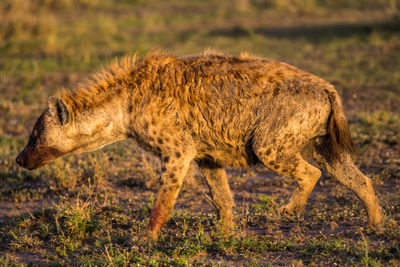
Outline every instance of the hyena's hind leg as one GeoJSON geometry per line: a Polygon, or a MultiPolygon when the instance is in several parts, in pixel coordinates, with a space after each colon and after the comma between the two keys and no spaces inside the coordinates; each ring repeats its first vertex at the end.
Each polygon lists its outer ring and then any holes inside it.
{"type": "Polygon", "coordinates": [[[341,183],[355,193],[363,203],[368,213],[368,225],[377,227],[383,225],[384,221],[384,217],[376,198],[373,188],[371,180],[362,173],[355,165],[348,152],[343,151],[339,158],[333,158],[331,153],[328,148],[328,143],[325,136],[316,139],[313,152],[313,156],[317,163],[341,183]]]}
{"type": "MultiPolygon", "coordinates": [[[[149,236],[154,239],[158,238],[161,228],[168,219],[175,203],[183,182],[185,176],[187,172],[193,157],[192,153],[185,153],[182,151],[171,151],[171,153],[162,155],[162,172],[160,182],[160,186],[155,203],[154,203],[151,217],[147,232],[149,236]]],[[[186,150],[190,151],[191,149],[186,150]]]]}
{"type": "Polygon", "coordinates": [[[201,159],[196,161],[199,168],[202,176],[205,180],[209,188],[211,196],[212,196],[213,204],[216,208],[219,220],[222,222],[224,231],[230,232],[228,231],[234,228],[233,214],[232,210],[234,206],[234,202],[228,182],[225,170],[220,166],[214,162],[206,159],[201,159]]]}
{"type": "Polygon", "coordinates": [[[254,150],[259,159],[271,170],[279,174],[291,177],[299,184],[286,204],[281,207],[280,212],[282,214],[290,214],[294,212],[298,213],[302,211],[310,194],[319,178],[321,175],[321,171],[307,162],[301,155],[300,152],[290,152],[294,150],[288,149],[287,144],[283,142],[280,144],[260,144],[255,146],[254,150]]]}

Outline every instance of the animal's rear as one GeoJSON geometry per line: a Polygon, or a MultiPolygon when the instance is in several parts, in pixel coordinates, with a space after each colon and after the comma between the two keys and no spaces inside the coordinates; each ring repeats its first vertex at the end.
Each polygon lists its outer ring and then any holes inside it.
{"type": "Polygon", "coordinates": [[[328,95],[331,106],[331,112],[329,117],[327,125],[328,143],[332,158],[339,158],[342,153],[352,151],[354,148],[354,144],[352,140],[347,120],[343,112],[341,101],[336,91],[333,87],[328,87],[327,90],[328,95]]]}
{"type": "Polygon", "coordinates": [[[368,213],[368,221],[370,226],[381,226],[384,222],[383,214],[378,204],[372,185],[372,181],[359,170],[352,160],[349,152],[354,149],[354,145],[352,141],[347,121],[344,115],[340,99],[335,89],[330,86],[327,90],[331,107],[331,112],[327,124],[327,135],[316,139],[313,156],[317,163],[323,168],[332,176],[345,186],[353,191],[360,199],[363,203],[368,213]]]}

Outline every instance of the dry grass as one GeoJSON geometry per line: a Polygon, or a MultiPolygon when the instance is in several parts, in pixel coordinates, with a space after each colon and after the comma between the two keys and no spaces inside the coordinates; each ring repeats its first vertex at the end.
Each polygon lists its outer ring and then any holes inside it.
{"type": "Polygon", "coordinates": [[[400,262],[400,132],[400,90],[400,47],[399,0],[374,1],[370,0],[305,0],[264,1],[254,0],[220,1],[63,0],[5,0],[0,3],[0,153],[0,265],[37,263],[63,265],[227,265],[331,265],[398,266],[400,262]],[[276,208],[287,200],[295,185],[291,179],[274,175],[261,166],[248,171],[228,170],[231,187],[235,194],[236,235],[226,237],[221,234],[205,185],[199,178],[196,167],[192,166],[171,219],[158,242],[145,242],[141,237],[148,222],[160,172],[159,161],[129,140],[108,146],[100,151],[81,155],[71,155],[33,172],[23,170],[14,163],[15,156],[23,146],[35,119],[45,106],[47,97],[62,87],[70,88],[86,78],[88,74],[116,56],[135,51],[142,55],[150,49],[161,48],[181,55],[199,52],[212,46],[233,53],[245,50],[258,55],[285,61],[323,77],[333,83],[341,93],[353,136],[358,148],[354,158],[364,173],[372,178],[388,223],[380,230],[365,228],[366,214],[357,198],[328,177],[322,178],[313,193],[304,213],[297,217],[279,218],[276,208]]]}

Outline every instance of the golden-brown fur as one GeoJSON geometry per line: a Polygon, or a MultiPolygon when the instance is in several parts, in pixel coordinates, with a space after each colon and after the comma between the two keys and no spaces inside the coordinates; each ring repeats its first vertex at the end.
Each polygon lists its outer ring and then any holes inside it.
{"type": "Polygon", "coordinates": [[[103,105],[112,99],[112,98],[119,97],[121,93],[120,87],[112,87],[117,83],[129,83],[130,79],[129,73],[135,70],[137,62],[136,55],[132,56],[126,56],[119,60],[115,60],[104,69],[94,75],[83,84],[79,84],[75,90],[62,90],[59,92],[59,96],[69,108],[70,112],[77,113],[85,109],[90,109],[98,107],[99,105],[103,105]]]}
{"type": "Polygon", "coordinates": [[[230,56],[208,51],[201,55],[178,57],[174,55],[154,52],[140,60],[133,56],[115,62],[87,83],[71,91],[62,91],[58,98],[49,99],[49,107],[38,121],[28,144],[17,158],[19,164],[28,168],[36,168],[60,155],[89,151],[128,137],[134,138],[140,145],[152,151],[162,159],[162,169],[161,186],[154,207],[148,230],[151,237],[157,237],[162,226],[168,218],[176,199],[191,161],[195,161],[208,185],[220,218],[227,228],[233,227],[233,200],[223,167],[248,167],[261,162],[275,172],[292,177],[299,185],[289,200],[281,209],[282,213],[298,212],[302,210],[310,193],[321,174],[320,170],[307,162],[305,155],[312,156],[318,164],[355,192],[363,202],[368,212],[370,225],[378,226],[384,221],[369,179],[362,174],[350,159],[349,152],[352,146],[350,134],[338,94],[333,87],[322,79],[284,63],[251,56],[245,53],[238,56],[230,56]],[[33,134],[39,129],[41,134],[33,134]]]}

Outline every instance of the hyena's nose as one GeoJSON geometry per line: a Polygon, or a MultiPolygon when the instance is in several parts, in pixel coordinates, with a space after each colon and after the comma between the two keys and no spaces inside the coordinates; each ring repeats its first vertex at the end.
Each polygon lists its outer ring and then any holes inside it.
{"type": "Polygon", "coordinates": [[[23,166],[23,161],[21,155],[18,155],[16,159],[16,163],[21,166],[23,166]]]}

